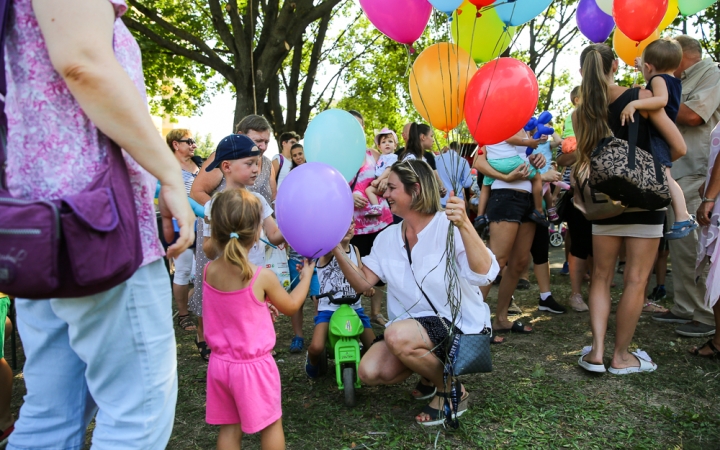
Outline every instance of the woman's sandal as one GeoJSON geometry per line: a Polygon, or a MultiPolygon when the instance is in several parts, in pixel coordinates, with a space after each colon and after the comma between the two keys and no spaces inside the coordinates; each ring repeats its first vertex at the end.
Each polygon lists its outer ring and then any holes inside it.
{"type": "Polygon", "coordinates": [[[694,355],[705,358],[716,359],[720,359],[720,352],[714,345],[711,338],[706,343],[699,347],[695,347],[689,352],[694,355]],[[700,354],[700,350],[707,347],[712,351],[712,354],[706,355],[700,354]]]}
{"type": "Polygon", "coordinates": [[[189,313],[185,315],[177,315],[177,322],[178,326],[185,331],[196,331],[196,326],[191,317],[189,313]]]}
{"type": "Polygon", "coordinates": [[[207,345],[206,341],[198,341],[196,336],[195,341],[195,343],[199,351],[199,353],[201,357],[205,362],[209,362],[209,358],[211,353],[211,350],[207,345]]]}
{"type": "Polygon", "coordinates": [[[410,395],[416,400],[421,400],[419,401],[430,399],[436,394],[437,388],[433,385],[427,385],[423,384],[422,379],[418,381],[416,386],[410,395]]]}
{"type": "MultiPolygon", "coordinates": [[[[430,420],[424,421],[419,421],[416,415],[416,423],[425,426],[434,426],[443,424],[445,421],[444,415],[441,416],[440,410],[432,407],[430,405],[426,405],[422,410],[420,414],[426,414],[430,420]]],[[[469,394],[467,390],[458,403],[458,410],[454,417],[459,417],[467,411],[468,405],[469,394]]],[[[448,398],[448,394],[443,392],[437,392],[436,396],[446,399],[448,398]]]]}
{"type": "Polygon", "coordinates": [[[690,215],[690,219],[685,221],[679,222],[675,222],[671,227],[669,232],[665,233],[665,238],[668,240],[672,240],[681,239],[685,237],[698,227],[698,224],[694,215],[690,215]]]}

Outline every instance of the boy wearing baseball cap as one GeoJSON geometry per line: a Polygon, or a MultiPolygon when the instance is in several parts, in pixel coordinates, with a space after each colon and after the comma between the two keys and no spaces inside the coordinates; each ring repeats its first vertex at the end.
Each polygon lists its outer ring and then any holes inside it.
{"type": "MultiPolygon", "coordinates": [[[[205,170],[209,172],[216,169],[221,170],[226,181],[226,190],[233,189],[243,189],[254,184],[259,172],[258,161],[260,157],[260,151],[253,140],[246,135],[232,134],[222,139],[218,144],[214,161],[205,170]]],[[[260,201],[263,207],[262,219],[263,231],[261,238],[252,248],[248,255],[248,260],[253,264],[263,267],[265,263],[265,244],[261,242],[265,240],[275,245],[285,243],[284,239],[272,216],[273,210],[262,195],[252,192],[260,201]]],[[[206,223],[203,229],[203,250],[210,261],[215,259],[219,254],[211,237],[212,225],[210,221],[213,200],[211,199],[205,206],[205,219],[206,223]]]]}

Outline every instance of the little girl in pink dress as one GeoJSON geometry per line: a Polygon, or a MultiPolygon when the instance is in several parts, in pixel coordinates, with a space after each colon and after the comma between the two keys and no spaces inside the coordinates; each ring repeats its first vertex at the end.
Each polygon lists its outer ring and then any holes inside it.
{"type": "Polygon", "coordinates": [[[207,393],[206,420],[209,424],[220,425],[217,448],[221,450],[239,448],[243,433],[261,433],[261,445],[263,449],[285,449],[285,441],[282,422],[280,374],[271,353],[275,344],[275,332],[269,306],[270,301],[283,314],[292,316],[302,305],[307,295],[315,264],[305,260],[299,284],[291,293],[287,293],[274,273],[254,265],[248,261],[248,252],[259,239],[262,227],[261,217],[262,205],[255,195],[244,189],[224,190],[215,197],[211,214],[213,242],[221,256],[206,266],[204,276],[203,312],[206,340],[211,350],[207,375],[207,393]]]}

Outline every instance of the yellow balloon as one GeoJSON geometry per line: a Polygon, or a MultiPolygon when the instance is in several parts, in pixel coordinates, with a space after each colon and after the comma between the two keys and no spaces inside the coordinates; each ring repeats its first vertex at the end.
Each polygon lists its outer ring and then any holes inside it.
{"type": "Polygon", "coordinates": [[[668,8],[666,13],[661,23],[658,28],[658,31],[662,31],[668,27],[675,19],[679,13],[678,0],[669,0],[668,4],[668,8]]]}
{"type": "Polygon", "coordinates": [[[481,13],[481,17],[476,17],[477,7],[466,0],[454,14],[451,26],[453,42],[471,54],[476,63],[480,64],[496,58],[508,48],[516,31],[516,27],[506,27],[493,8],[481,13]]]}
{"type": "Polygon", "coordinates": [[[613,47],[617,55],[627,64],[634,67],[635,65],[635,58],[640,57],[644,49],[652,42],[660,38],[660,32],[657,30],[650,36],[638,44],[637,42],[630,39],[617,28],[616,27],[613,37],[613,47]]]}
{"type": "Polygon", "coordinates": [[[464,118],[464,107],[465,93],[468,83],[478,69],[467,51],[453,44],[443,42],[432,45],[424,50],[415,61],[409,77],[409,83],[411,99],[418,113],[435,128],[447,132],[458,126],[464,118]]]}

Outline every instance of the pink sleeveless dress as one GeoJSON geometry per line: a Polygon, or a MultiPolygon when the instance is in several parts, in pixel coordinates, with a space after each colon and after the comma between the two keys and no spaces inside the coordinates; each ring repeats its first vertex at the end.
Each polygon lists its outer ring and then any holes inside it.
{"type": "Polygon", "coordinates": [[[203,313],[206,340],[212,352],[210,358],[207,376],[207,392],[206,421],[210,424],[219,425],[240,423],[243,433],[257,433],[281,418],[281,387],[279,371],[271,353],[275,344],[276,334],[267,304],[255,298],[252,288],[262,268],[257,270],[248,286],[238,291],[226,292],[217,290],[206,282],[206,267],[204,276],[203,313]]]}

